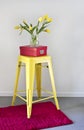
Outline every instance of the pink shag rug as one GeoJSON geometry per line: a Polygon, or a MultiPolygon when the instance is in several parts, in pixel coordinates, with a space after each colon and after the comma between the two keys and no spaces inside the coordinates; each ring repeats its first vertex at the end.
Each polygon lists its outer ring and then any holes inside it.
{"type": "Polygon", "coordinates": [[[65,125],[74,123],[60,110],[57,110],[55,106],[52,102],[40,102],[42,103],[37,103],[33,104],[32,109],[32,115],[30,119],[27,118],[26,109],[26,105],[10,106],[2,108],[0,108],[0,130],[40,130],[40,129],[53,127],[65,125]]]}

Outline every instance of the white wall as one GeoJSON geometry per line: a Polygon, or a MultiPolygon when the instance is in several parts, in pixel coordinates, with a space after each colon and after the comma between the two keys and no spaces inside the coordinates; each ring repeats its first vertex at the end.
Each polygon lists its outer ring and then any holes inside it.
{"type": "MultiPolygon", "coordinates": [[[[57,91],[57,95],[60,96],[84,96],[84,1],[82,0],[6,0],[0,0],[0,95],[6,96],[7,95],[12,95],[14,86],[15,75],[17,58],[19,53],[19,46],[29,44],[30,39],[29,35],[25,32],[20,36],[18,31],[14,30],[14,26],[22,22],[23,18],[30,22],[36,22],[37,18],[45,14],[49,14],[49,16],[53,18],[53,22],[50,24],[49,28],[51,29],[51,33],[49,34],[41,34],[39,38],[40,44],[44,45],[48,45],[48,54],[52,56],[53,62],[53,66],[54,72],[57,91]]],[[[49,86],[50,83],[48,77],[48,73],[46,73],[44,78],[43,80],[45,85],[49,86]]],[[[20,84],[23,85],[25,81],[25,74],[22,74],[22,80],[20,84]]]]}

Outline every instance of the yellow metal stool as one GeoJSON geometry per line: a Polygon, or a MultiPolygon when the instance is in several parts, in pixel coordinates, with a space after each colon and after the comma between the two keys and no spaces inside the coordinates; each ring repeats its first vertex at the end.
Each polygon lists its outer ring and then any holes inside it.
{"type": "Polygon", "coordinates": [[[17,68],[16,73],[16,78],[15,82],[14,93],[12,101],[12,105],[14,105],[16,97],[16,96],[20,98],[26,102],[27,108],[27,117],[30,118],[32,109],[32,103],[33,103],[44,100],[52,98],[54,98],[57,109],[59,109],[59,106],[57,98],[55,85],[53,73],[52,67],[51,56],[45,56],[35,57],[31,57],[21,56],[21,54],[18,58],[17,68]],[[37,87],[38,97],[40,98],[41,96],[41,73],[42,63],[47,63],[47,67],[49,68],[49,72],[51,81],[52,89],[52,96],[48,96],[48,97],[36,100],[34,101],[32,100],[33,96],[33,92],[34,80],[34,76],[36,72],[36,81],[37,87]],[[19,95],[18,92],[22,92],[18,90],[18,84],[19,78],[21,67],[24,62],[26,69],[26,99],[19,95]]]}

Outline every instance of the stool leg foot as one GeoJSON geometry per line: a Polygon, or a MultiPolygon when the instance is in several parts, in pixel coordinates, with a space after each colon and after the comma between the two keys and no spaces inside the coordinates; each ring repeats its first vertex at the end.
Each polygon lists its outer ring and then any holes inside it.
{"type": "Polygon", "coordinates": [[[60,108],[58,102],[56,95],[54,98],[56,106],[59,111],[60,108]]]}
{"type": "Polygon", "coordinates": [[[53,72],[52,67],[51,61],[50,59],[48,63],[49,69],[49,70],[51,81],[53,93],[55,102],[57,109],[61,109],[59,108],[58,99],[57,98],[55,85],[53,72]]]}
{"type": "Polygon", "coordinates": [[[21,66],[21,62],[18,62],[16,70],[16,77],[15,81],[14,94],[12,100],[12,105],[14,105],[16,97],[18,85],[18,83],[20,72],[21,66]]]}
{"type": "Polygon", "coordinates": [[[29,107],[27,113],[28,111],[27,116],[28,120],[31,116],[31,107],[29,107]]]}
{"type": "Polygon", "coordinates": [[[41,96],[41,63],[35,65],[36,75],[36,80],[37,90],[38,98],[42,97],[41,96]]]}
{"type": "Polygon", "coordinates": [[[31,90],[28,90],[28,94],[27,105],[27,118],[30,118],[31,117],[32,105],[32,96],[31,98],[32,95],[31,90]]]}

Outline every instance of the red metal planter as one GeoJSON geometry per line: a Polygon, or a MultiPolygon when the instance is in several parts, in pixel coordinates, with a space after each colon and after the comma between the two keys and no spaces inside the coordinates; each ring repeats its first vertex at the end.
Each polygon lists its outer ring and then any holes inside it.
{"type": "Polygon", "coordinates": [[[47,55],[47,46],[41,46],[33,47],[29,45],[25,46],[20,46],[20,55],[27,56],[35,56],[33,57],[39,56],[43,56],[47,55]]]}

